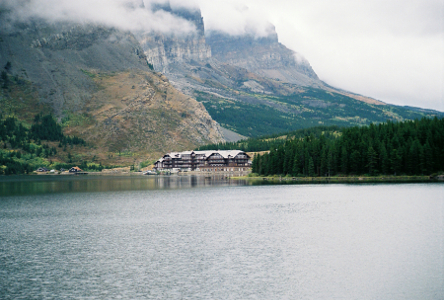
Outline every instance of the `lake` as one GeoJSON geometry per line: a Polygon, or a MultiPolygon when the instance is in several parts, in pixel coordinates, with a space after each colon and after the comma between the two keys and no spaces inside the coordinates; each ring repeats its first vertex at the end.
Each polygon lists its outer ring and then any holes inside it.
{"type": "Polygon", "coordinates": [[[0,181],[0,299],[387,299],[444,299],[444,183],[375,184],[307,184],[263,185],[217,177],[172,176],[168,177],[147,176],[103,177],[87,176],[51,176],[3,177],[0,181]]]}

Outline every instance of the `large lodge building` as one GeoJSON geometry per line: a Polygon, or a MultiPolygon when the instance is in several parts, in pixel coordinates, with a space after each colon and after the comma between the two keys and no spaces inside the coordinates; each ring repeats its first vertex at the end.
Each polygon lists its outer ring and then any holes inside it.
{"type": "Polygon", "coordinates": [[[251,167],[250,157],[244,151],[236,150],[219,150],[217,151],[196,151],[174,152],[166,154],[155,163],[155,169],[160,170],[184,170],[210,172],[238,172],[249,171],[251,167]]]}

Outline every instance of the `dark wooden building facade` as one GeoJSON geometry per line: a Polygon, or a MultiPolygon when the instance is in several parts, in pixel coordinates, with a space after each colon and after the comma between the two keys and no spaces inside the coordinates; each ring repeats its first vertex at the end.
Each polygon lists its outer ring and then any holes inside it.
{"type": "Polygon", "coordinates": [[[244,151],[236,150],[225,150],[221,151],[196,151],[174,152],[166,154],[155,163],[155,169],[160,170],[171,170],[174,169],[185,170],[216,171],[247,171],[251,166],[250,158],[244,151]]]}

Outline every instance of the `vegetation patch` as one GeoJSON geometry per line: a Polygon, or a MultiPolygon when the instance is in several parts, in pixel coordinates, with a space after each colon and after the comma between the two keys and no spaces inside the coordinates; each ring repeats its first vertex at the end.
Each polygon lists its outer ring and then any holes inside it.
{"type": "Polygon", "coordinates": [[[28,174],[40,167],[45,167],[57,169],[61,165],[65,167],[79,165],[83,165],[86,170],[95,170],[100,169],[98,164],[88,165],[87,161],[81,158],[76,158],[71,155],[69,151],[75,147],[85,147],[86,144],[84,140],[75,136],[67,136],[62,132],[62,128],[51,115],[37,114],[34,118],[34,124],[29,128],[16,118],[11,116],[4,118],[0,115],[0,174],[10,175],[11,174],[28,174]]]}
{"type": "Polygon", "coordinates": [[[223,126],[245,136],[254,137],[316,126],[320,124],[342,126],[360,126],[384,122],[388,120],[395,121],[411,120],[426,117],[443,116],[443,114],[435,111],[419,110],[396,106],[379,105],[363,102],[342,94],[314,88],[304,88],[295,93],[288,95],[272,95],[249,93],[242,91],[236,97],[240,100],[225,99],[209,93],[195,91],[196,99],[203,104],[212,117],[223,126]]]}
{"type": "Polygon", "coordinates": [[[435,173],[442,173],[444,169],[444,119],[434,118],[423,118],[419,120],[400,122],[387,122],[369,126],[345,128],[341,130],[342,134],[336,138],[328,138],[323,135],[317,137],[312,134],[301,139],[289,139],[283,144],[271,149],[270,153],[256,156],[253,161],[253,172],[262,175],[274,175],[302,177],[327,177],[396,175],[429,175],[435,173]]]}

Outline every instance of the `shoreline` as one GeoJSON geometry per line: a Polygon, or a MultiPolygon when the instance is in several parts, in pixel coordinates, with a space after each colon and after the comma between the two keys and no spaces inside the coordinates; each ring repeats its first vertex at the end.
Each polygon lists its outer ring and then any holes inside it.
{"type": "Polygon", "coordinates": [[[434,177],[422,175],[422,176],[372,176],[359,176],[337,177],[301,177],[267,176],[259,176],[251,177],[236,172],[237,174],[221,172],[213,173],[204,172],[200,173],[192,172],[185,172],[169,174],[145,175],[141,172],[89,172],[86,174],[77,174],[73,173],[57,174],[25,174],[2,176],[3,177],[23,176],[36,177],[46,177],[59,176],[66,177],[70,176],[77,177],[100,176],[145,176],[149,178],[159,176],[202,176],[207,177],[216,176],[220,177],[220,176],[235,180],[261,181],[268,182],[323,182],[327,183],[334,182],[410,182],[414,181],[427,182],[437,182],[444,181],[444,175],[434,177]]]}
{"type": "Polygon", "coordinates": [[[267,176],[259,176],[257,177],[232,177],[231,179],[247,180],[252,182],[275,183],[374,183],[381,182],[379,183],[408,182],[444,182],[444,178],[441,176],[437,177],[423,176],[373,176],[333,177],[279,177],[275,176],[271,177],[267,176]]]}

